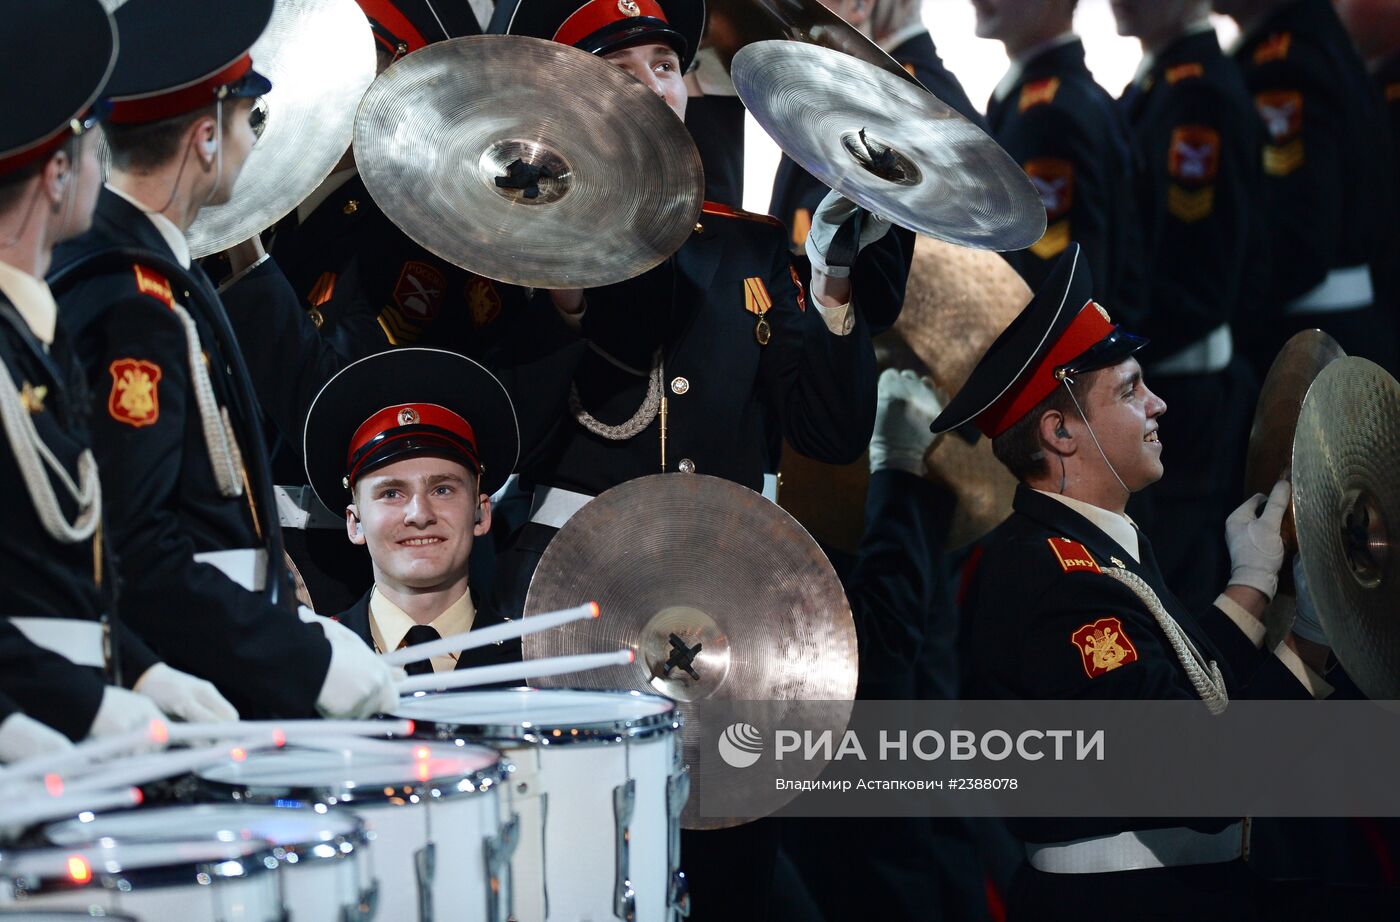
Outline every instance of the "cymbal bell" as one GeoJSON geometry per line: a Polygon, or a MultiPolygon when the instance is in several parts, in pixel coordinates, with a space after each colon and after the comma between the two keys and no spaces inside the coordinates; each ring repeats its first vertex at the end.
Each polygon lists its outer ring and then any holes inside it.
{"type": "Polygon", "coordinates": [[[690,237],[704,198],[700,157],[681,120],[660,98],[622,70],[572,46],[520,36],[485,35],[438,42],[402,58],[380,76],[365,95],[355,123],[355,151],[361,174],[376,203],[408,236],[443,259],[479,275],[516,285],[557,289],[598,287],[635,277],[663,262],[690,237]]]}
{"type": "Polygon", "coordinates": [[[356,107],[375,76],[376,62],[373,36],[366,17],[355,0],[278,0],[267,28],[250,52],[259,71],[270,78],[274,88],[254,104],[253,123],[258,139],[241,170],[229,203],[202,208],[186,235],[195,258],[222,251],[261,232],[291,212],[330,175],[351,144],[356,107]]]}
{"type": "Polygon", "coordinates": [[[1021,167],[984,131],[916,84],[842,52],[800,42],[764,41],[744,46],[734,57],[731,76],[743,103],[785,153],[824,184],[872,212],[919,233],[964,246],[995,250],[1021,250],[1042,238],[1047,218],[1041,199],[1021,167]]]}
{"type": "Polygon", "coordinates": [[[1292,471],[1299,549],[1311,595],[1331,647],[1355,683],[1372,699],[1400,699],[1400,543],[1400,391],[1400,384],[1378,365],[1358,357],[1341,357],[1323,367],[1304,396],[1293,446],[1292,471]]]}
{"type": "Polygon", "coordinates": [[[853,616],[841,584],[824,553],[793,518],[760,495],[722,478],[675,473],[645,476],[610,489],[579,510],[549,543],[531,582],[525,606],[526,617],[558,609],[561,600],[595,599],[604,615],[524,637],[525,659],[630,648],[636,653],[633,664],[533,681],[545,687],[632,689],[675,699],[683,716],[683,749],[697,796],[688,803],[681,823],[688,829],[723,828],[749,819],[700,816],[694,806],[722,773],[711,751],[702,747],[699,703],[708,699],[755,701],[851,701],[858,676],[853,616]],[[683,647],[687,663],[677,666],[676,654],[683,647]]]}

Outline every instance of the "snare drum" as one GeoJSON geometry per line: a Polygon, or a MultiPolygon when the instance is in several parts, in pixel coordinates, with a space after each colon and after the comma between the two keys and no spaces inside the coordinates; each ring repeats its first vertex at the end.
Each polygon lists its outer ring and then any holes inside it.
{"type": "Polygon", "coordinates": [[[670,700],[635,692],[519,689],[425,695],[403,700],[393,716],[415,719],[421,732],[443,739],[488,743],[501,749],[516,766],[511,779],[511,807],[519,818],[519,843],[512,865],[516,915],[520,922],[575,922],[614,919],[662,922],[680,915],[687,899],[684,876],[679,871],[679,818],[688,794],[688,777],[681,762],[678,711],[670,700]]]}
{"type": "Polygon", "coordinates": [[[274,856],[280,861],[284,900],[294,922],[366,922],[374,917],[373,871],[368,861],[368,842],[363,822],[350,812],[227,804],[204,804],[93,814],[44,827],[43,836],[52,846],[73,847],[90,844],[157,842],[191,838],[223,842],[262,840],[271,844],[274,856]]]}
{"type": "Polygon", "coordinates": [[[285,915],[279,884],[279,863],[268,843],[259,841],[224,842],[191,840],[170,842],[98,845],[73,848],[44,847],[12,850],[0,855],[0,902],[10,902],[13,909],[79,909],[96,916],[120,911],[149,922],[283,922],[285,915]]]}
{"type": "Polygon", "coordinates": [[[513,825],[503,822],[498,792],[509,768],[496,751],[480,746],[456,746],[407,741],[390,746],[378,741],[362,751],[295,748],[249,753],[245,761],[228,763],[198,772],[202,792],[215,798],[257,804],[351,810],[363,819],[373,839],[372,858],[377,876],[378,918],[385,920],[475,920],[505,922],[509,905],[508,861],[514,844],[513,825]]]}

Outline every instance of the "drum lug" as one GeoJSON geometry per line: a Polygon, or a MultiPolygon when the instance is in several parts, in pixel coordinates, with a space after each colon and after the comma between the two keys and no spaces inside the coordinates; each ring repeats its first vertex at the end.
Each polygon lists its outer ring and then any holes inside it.
{"type": "Polygon", "coordinates": [[[419,922],[433,922],[433,887],[435,875],[435,843],[429,842],[414,853],[414,862],[419,908],[418,916],[419,922]]]}
{"type": "Polygon", "coordinates": [[[510,874],[510,863],[518,845],[519,815],[512,814],[511,819],[500,827],[500,834],[484,839],[484,849],[488,886],[487,922],[506,922],[513,912],[513,880],[510,874]]]}
{"type": "Polygon", "coordinates": [[[361,889],[357,905],[342,912],[343,922],[370,922],[376,917],[379,889],[378,880],[361,889]]]}
{"type": "Polygon", "coordinates": [[[670,892],[668,896],[668,903],[672,918],[688,917],[690,910],[688,884],[685,874],[680,870],[681,832],[680,820],[690,792],[690,778],[687,766],[681,765],[678,771],[667,778],[666,798],[668,817],[668,860],[670,875],[670,892]]]}
{"type": "Polygon", "coordinates": [[[632,922],[636,919],[635,893],[630,878],[630,823],[635,809],[636,785],[635,780],[629,778],[626,782],[613,788],[613,801],[615,816],[615,864],[616,870],[614,894],[614,915],[625,922],[632,922]]]}

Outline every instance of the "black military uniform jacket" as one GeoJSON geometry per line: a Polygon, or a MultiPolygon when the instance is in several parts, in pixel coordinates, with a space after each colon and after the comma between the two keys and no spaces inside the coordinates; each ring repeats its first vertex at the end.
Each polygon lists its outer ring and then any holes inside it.
{"type": "Polygon", "coordinates": [[[1147,316],[1136,331],[1153,341],[1142,355],[1149,366],[1196,342],[1224,322],[1249,319],[1245,314],[1258,308],[1267,267],[1267,244],[1262,219],[1262,128],[1241,76],[1221,51],[1213,30],[1185,34],[1156,56],[1149,73],[1129,86],[1120,100],[1140,159],[1139,206],[1144,232],[1147,316]]]}
{"type": "Polygon", "coordinates": [[[646,400],[654,354],[659,350],[664,363],[661,385],[667,402],[666,471],[710,473],[759,491],[768,464],[769,426],[776,427],[798,451],[829,463],[848,463],[861,455],[872,433],[875,407],[875,367],[869,332],[858,300],[851,306],[852,332],[841,337],[832,333],[798,286],[778,223],[772,219],[707,204],[693,235],[672,259],[636,279],[587,292],[581,333],[572,332],[548,304],[536,305],[539,321],[520,325],[516,350],[493,360],[517,403],[523,444],[543,446],[522,461],[522,480],[594,495],[633,478],[662,472],[660,415],[629,440],[610,440],[583,428],[569,408],[571,384],[579,407],[605,425],[618,425],[632,418],[646,400]],[[542,435],[534,431],[543,422],[552,430],[542,435]]]}
{"type": "Polygon", "coordinates": [[[1135,165],[1126,126],[1112,98],[1097,84],[1086,65],[1083,42],[1077,38],[1041,51],[1025,63],[1012,86],[989,101],[987,115],[990,133],[1032,179],[1047,209],[1047,231],[1042,239],[1027,249],[1004,254],[1034,291],[1039,288],[1070,241],[1079,242],[1092,271],[1098,298],[1129,328],[1136,329],[1142,312],[1141,242],[1134,187],[1135,165]]]}
{"type": "MultiPolygon", "coordinates": [[[[1375,68],[1373,75],[1382,95],[1386,123],[1389,130],[1389,164],[1391,189],[1396,197],[1400,199],[1400,50],[1375,68]]],[[[1396,316],[1400,311],[1400,225],[1391,222],[1382,255],[1377,264],[1377,302],[1396,316]]]]}
{"type": "MultiPolygon", "coordinates": [[[[41,523],[8,441],[0,441],[0,474],[22,500],[11,504],[5,527],[0,530],[0,584],[5,587],[2,616],[101,619],[113,613],[115,575],[101,526],[91,538],[71,545],[53,539],[41,523]]],[[[80,484],[77,459],[89,445],[87,391],[63,322],[56,324],[54,340],[47,352],[13,305],[0,292],[0,357],[41,440],[74,483],[80,484]]],[[[99,670],[77,665],[32,643],[17,629],[4,622],[0,637],[0,688],[26,712],[76,740],[85,735],[99,706],[105,684],[99,670]]],[[[111,678],[129,686],[158,660],[149,648],[119,624],[113,624],[116,660],[111,678]]],[[[46,467],[46,472],[65,519],[74,521],[78,512],[71,494],[46,467]]]]}
{"type": "MultiPolygon", "coordinates": [[[[522,657],[521,640],[513,639],[462,652],[454,669],[461,669],[520,661],[522,657]]],[[[334,617],[358,635],[368,646],[375,647],[371,629],[369,606],[373,590],[365,593],[355,605],[334,617]]],[[[493,608],[476,606],[472,629],[484,628],[505,621],[493,608]]],[[[507,685],[517,685],[522,683],[512,682],[507,685]]],[[[473,592],[473,603],[477,601],[473,592]]]]}
{"type": "Polygon", "coordinates": [[[181,270],[157,228],[139,209],[107,189],[100,196],[92,231],[57,251],[53,275],[61,321],[72,329],[92,397],[93,442],[101,473],[108,531],[121,562],[124,618],[172,666],[212,681],[244,716],[311,716],[330,661],[330,648],[320,628],[298,620],[285,570],[257,408],[217,294],[199,269],[181,270]],[[244,495],[225,498],[217,486],[193,389],[186,331],[170,304],[182,304],[193,318],[216,402],[227,417],[243,459],[244,495]],[[193,559],[199,553],[251,548],[267,550],[276,589],[263,592],[248,591],[214,566],[193,559]],[[87,265],[71,266],[88,254],[115,249],[123,251],[87,265]]]}
{"type": "Polygon", "coordinates": [[[1329,0],[1295,0],[1278,6],[1233,53],[1268,133],[1262,159],[1272,254],[1268,306],[1276,310],[1320,284],[1331,269],[1363,265],[1376,259],[1393,214],[1385,143],[1377,143],[1384,118],[1376,89],[1329,0]]]}

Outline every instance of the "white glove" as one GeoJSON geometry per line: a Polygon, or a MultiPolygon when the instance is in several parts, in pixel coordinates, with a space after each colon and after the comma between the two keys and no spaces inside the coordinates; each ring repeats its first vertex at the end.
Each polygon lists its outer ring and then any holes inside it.
{"type": "Polygon", "coordinates": [[[153,722],[163,722],[165,718],[152,699],[120,687],[108,685],[105,689],[98,711],[88,732],[89,737],[99,738],[147,728],[153,722]]]}
{"type": "Polygon", "coordinates": [[[1308,586],[1305,571],[1300,556],[1295,556],[1292,569],[1296,590],[1295,619],[1292,626],[1292,632],[1305,640],[1330,647],[1331,644],[1321,625],[1319,616],[1308,586]]]}
{"type": "MultiPolygon", "coordinates": [[[[832,190],[823,199],[812,216],[810,229],[805,244],[805,249],[814,271],[819,271],[831,278],[849,278],[851,265],[828,264],[827,256],[833,239],[839,227],[857,211],[859,206],[832,190]]],[[[867,212],[862,219],[857,252],[882,238],[890,230],[891,222],[873,213],[867,212]]]]}
{"type": "Polygon", "coordinates": [[[407,677],[403,668],[389,666],[355,633],[338,622],[318,615],[303,606],[297,612],[304,622],[320,624],[331,647],[331,662],[317,700],[317,708],[326,718],[363,718],[392,711],[399,703],[398,683],[407,677]]]}
{"type": "Polygon", "coordinates": [[[1229,516],[1225,524],[1226,538],[1231,564],[1230,584],[1255,588],[1272,600],[1278,587],[1278,573],[1284,561],[1285,551],[1280,534],[1281,522],[1288,507],[1291,487],[1287,480],[1280,480],[1273,488],[1262,513],[1256,516],[1255,510],[1264,496],[1256,493],[1229,516]]]}
{"type": "Polygon", "coordinates": [[[73,748],[67,737],[43,723],[20,713],[13,713],[0,724],[0,763],[10,763],[37,756],[58,753],[73,748]]]}
{"type": "Polygon", "coordinates": [[[871,472],[886,469],[899,469],[921,477],[925,472],[925,455],[934,438],[930,432],[930,425],[942,411],[942,402],[928,378],[920,378],[914,371],[889,368],[883,372],[878,381],[878,399],[873,436],[869,448],[871,472]]]}
{"type": "Polygon", "coordinates": [[[164,663],[157,663],[148,669],[136,683],[133,690],[151,699],[166,715],[188,722],[224,722],[239,720],[239,715],[235,707],[223,697],[212,683],[175,669],[164,663]]]}

